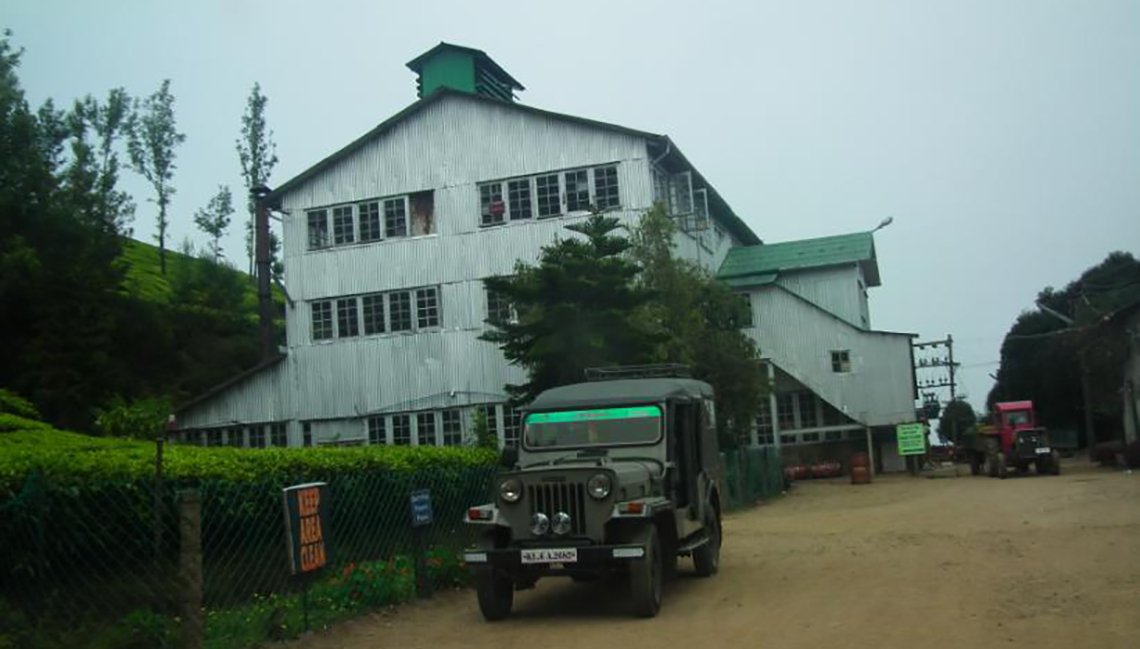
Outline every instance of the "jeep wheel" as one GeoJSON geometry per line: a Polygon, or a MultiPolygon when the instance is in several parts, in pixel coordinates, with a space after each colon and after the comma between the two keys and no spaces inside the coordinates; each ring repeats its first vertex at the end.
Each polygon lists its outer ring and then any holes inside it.
{"type": "Polygon", "coordinates": [[[483,616],[488,621],[496,621],[504,619],[510,614],[513,603],[514,583],[509,577],[498,574],[489,566],[476,568],[475,580],[479,606],[483,616]]]}
{"type": "Polygon", "coordinates": [[[710,504],[707,508],[705,526],[708,536],[708,541],[693,551],[693,559],[697,575],[701,577],[708,577],[716,573],[719,568],[719,558],[721,542],[721,533],[719,517],[714,507],[710,504]]]}
{"type": "Polygon", "coordinates": [[[633,536],[633,543],[641,545],[646,549],[644,559],[630,563],[630,579],[634,613],[640,617],[654,617],[660,609],[662,593],[663,571],[661,547],[656,527],[650,524],[638,530],[633,536]]]}

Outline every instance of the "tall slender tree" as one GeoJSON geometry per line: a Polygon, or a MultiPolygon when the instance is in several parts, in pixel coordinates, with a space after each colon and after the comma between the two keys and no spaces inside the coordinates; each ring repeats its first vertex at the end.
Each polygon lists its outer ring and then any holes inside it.
{"type": "Polygon", "coordinates": [[[209,253],[215,263],[219,262],[222,257],[221,253],[220,240],[224,235],[230,224],[232,215],[234,211],[232,204],[232,195],[229,187],[224,185],[219,187],[217,194],[211,198],[206,207],[199,209],[194,216],[195,225],[210,238],[208,246],[209,253]]]}
{"type": "Polygon", "coordinates": [[[133,130],[134,116],[131,99],[124,89],[118,88],[110,91],[104,103],[89,95],[77,101],[67,119],[71,136],[71,163],[66,172],[66,179],[72,190],[95,198],[89,205],[89,213],[82,215],[93,225],[113,234],[128,236],[131,231],[129,225],[134,216],[135,205],[129,194],[116,188],[121,168],[118,151],[133,130]],[[94,134],[94,144],[88,141],[89,132],[94,134]]]}
{"type": "MultiPolygon", "coordinates": [[[[268,99],[261,91],[259,83],[255,83],[248,99],[246,109],[242,116],[241,136],[236,140],[236,148],[241,165],[245,184],[249,217],[246,224],[246,247],[250,274],[254,275],[254,230],[256,211],[253,201],[249,200],[250,190],[255,187],[268,184],[269,178],[278,160],[272,131],[268,128],[265,115],[268,99]]],[[[271,258],[273,267],[281,265],[276,260],[276,252],[279,246],[275,244],[275,237],[271,234],[271,258]]]]}
{"type": "Polygon", "coordinates": [[[176,190],[172,183],[175,169],[175,148],[185,140],[185,135],[177,131],[174,110],[174,97],[170,90],[170,80],[166,79],[162,83],[159,90],[141,102],[136,102],[137,119],[129,140],[129,152],[133,167],[153,186],[156,197],[153,201],[158,205],[157,226],[158,231],[156,238],[159,244],[161,273],[166,274],[166,236],[168,225],[167,209],[176,190]]]}

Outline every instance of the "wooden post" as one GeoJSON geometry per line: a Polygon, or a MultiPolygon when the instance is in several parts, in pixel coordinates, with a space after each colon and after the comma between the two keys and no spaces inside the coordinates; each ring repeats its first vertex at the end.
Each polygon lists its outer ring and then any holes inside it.
{"type": "Polygon", "coordinates": [[[179,563],[180,579],[182,587],[180,605],[181,613],[182,649],[201,649],[204,632],[202,613],[202,551],[201,528],[201,502],[198,490],[187,490],[182,492],[180,506],[180,546],[179,563]]]}
{"type": "Polygon", "coordinates": [[[868,461],[868,471],[869,477],[875,477],[875,459],[872,435],[872,429],[869,425],[865,427],[868,461]]]}
{"type": "Polygon", "coordinates": [[[156,439],[155,474],[153,488],[153,557],[157,562],[161,556],[162,548],[162,530],[164,517],[163,513],[163,462],[164,440],[162,436],[156,439]]]}

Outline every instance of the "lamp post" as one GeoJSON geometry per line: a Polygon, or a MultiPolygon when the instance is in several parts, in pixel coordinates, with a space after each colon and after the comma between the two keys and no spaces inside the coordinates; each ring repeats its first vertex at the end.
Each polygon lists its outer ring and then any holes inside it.
{"type": "Polygon", "coordinates": [[[869,232],[873,233],[890,225],[893,223],[893,217],[889,216],[885,218],[873,229],[869,232]]]}

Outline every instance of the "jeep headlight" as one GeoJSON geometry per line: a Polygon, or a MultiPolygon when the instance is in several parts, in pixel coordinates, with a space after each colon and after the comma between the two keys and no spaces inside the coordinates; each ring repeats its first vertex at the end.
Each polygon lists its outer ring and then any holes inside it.
{"type": "Polygon", "coordinates": [[[590,496],[596,500],[600,500],[604,499],[610,495],[612,487],[612,482],[609,476],[603,473],[598,473],[591,477],[587,483],[587,490],[590,496]]]}
{"type": "Polygon", "coordinates": [[[520,480],[516,478],[509,478],[500,483],[499,488],[499,495],[504,502],[511,503],[518,502],[522,496],[522,485],[520,480]]]}

